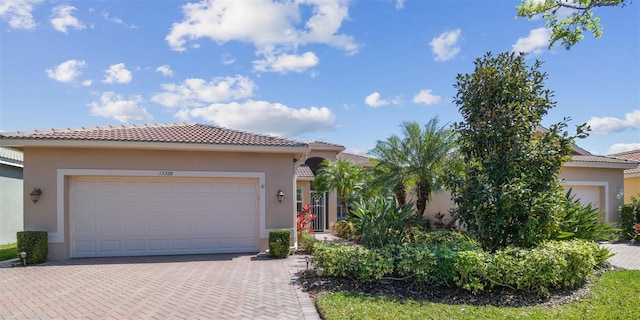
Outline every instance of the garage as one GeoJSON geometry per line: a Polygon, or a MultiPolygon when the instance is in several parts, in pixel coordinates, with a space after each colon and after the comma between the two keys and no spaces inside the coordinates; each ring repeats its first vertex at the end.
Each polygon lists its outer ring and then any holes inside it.
{"type": "Polygon", "coordinates": [[[603,188],[598,186],[587,186],[585,185],[581,186],[576,185],[572,186],[565,186],[565,190],[571,189],[571,193],[574,197],[574,200],[578,200],[583,205],[590,205],[594,208],[604,210],[601,200],[601,195],[603,191],[603,188]]]}
{"type": "Polygon", "coordinates": [[[70,257],[95,257],[221,253],[235,252],[257,252],[259,244],[259,180],[250,178],[138,177],[81,176],[69,178],[70,257]]]}

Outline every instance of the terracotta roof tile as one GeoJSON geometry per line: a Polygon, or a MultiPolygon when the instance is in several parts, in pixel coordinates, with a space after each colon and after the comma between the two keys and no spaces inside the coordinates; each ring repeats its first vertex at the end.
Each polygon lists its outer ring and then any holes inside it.
{"type": "Polygon", "coordinates": [[[0,132],[0,138],[36,140],[69,140],[102,141],[145,142],[181,143],[198,144],[234,145],[247,146],[307,147],[306,143],[282,138],[239,131],[209,125],[181,123],[183,124],[164,124],[94,127],[41,130],[27,132],[0,132]]]}
{"type": "Polygon", "coordinates": [[[345,148],[344,146],[336,144],[320,141],[312,141],[308,142],[309,147],[314,148],[325,148],[336,149],[340,149],[344,150],[345,148]]]}
{"type": "Polygon", "coordinates": [[[314,176],[314,175],[311,169],[306,165],[300,165],[296,170],[297,177],[301,178],[308,177],[313,178],[314,176]]]}
{"type": "MultiPolygon", "coordinates": [[[[610,155],[612,157],[628,159],[640,162],[640,149],[636,149],[638,150],[634,150],[610,155]]],[[[640,173],[640,165],[639,163],[637,167],[633,169],[629,169],[624,171],[625,174],[640,173]]]]}
{"type": "Polygon", "coordinates": [[[336,155],[337,159],[349,161],[360,165],[363,167],[367,168],[371,168],[374,166],[372,160],[375,160],[374,159],[364,156],[353,154],[343,152],[336,155]]]}
{"type": "Polygon", "coordinates": [[[572,157],[572,161],[581,162],[592,162],[611,163],[630,164],[634,163],[634,161],[630,161],[626,159],[622,159],[613,157],[606,156],[588,155],[573,155],[572,157]]]}

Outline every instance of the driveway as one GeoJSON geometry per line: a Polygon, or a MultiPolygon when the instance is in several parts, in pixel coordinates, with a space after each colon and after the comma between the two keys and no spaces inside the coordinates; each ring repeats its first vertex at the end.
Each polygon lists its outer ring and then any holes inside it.
{"type": "Polygon", "coordinates": [[[36,266],[8,268],[0,268],[0,319],[26,318],[67,319],[121,319],[125,318],[186,319],[320,319],[311,299],[295,283],[295,272],[305,267],[304,256],[293,256],[283,260],[270,259],[262,256],[222,254],[214,255],[108,258],[74,259],[58,262],[50,262],[36,266]]]}

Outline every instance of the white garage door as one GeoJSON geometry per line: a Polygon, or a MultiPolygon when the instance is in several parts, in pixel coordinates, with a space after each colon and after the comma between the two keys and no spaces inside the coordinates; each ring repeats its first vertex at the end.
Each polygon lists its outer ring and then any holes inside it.
{"type": "Polygon", "coordinates": [[[74,177],[70,183],[70,217],[71,257],[131,256],[239,252],[258,252],[259,216],[259,191],[257,179],[208,178],[93,177],[74,177]]]}
{"type": "Polygon", "coordinates": [[[571,189],[571,194],[574,195],[574,199],[579,200],[582,205],[591,204],[593,208],[598,208],[603,209],[601,205],[600,197],[602,188],[597,186],[565,186],[565,190],[571,189]]]}

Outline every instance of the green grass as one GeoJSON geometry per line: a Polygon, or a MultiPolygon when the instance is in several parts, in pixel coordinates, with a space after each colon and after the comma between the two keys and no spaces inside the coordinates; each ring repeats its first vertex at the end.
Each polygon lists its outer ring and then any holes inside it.
{"type": "Polygon", "coordinates": [[[461,305],[450,305],[438,303],[409,300],[395,300],[389,297],[369,296],[364,294],[343,292],[331,294],[318,299],[317,305],[325,320],[344,319],[497,319],[551,319],[556,320],[563,319],[640,319],[640,271],[636,270],[606,272],[591,289],[591,295],[584,298],[580,301],[553,308],[535,307],[504,307],[461,305]]]}
{"type": "Polygon", "coordinates": [[[14,244],[0,245],[0,261],[16,258],[18,257],[17,243],[12,243],[14,244]]]}

